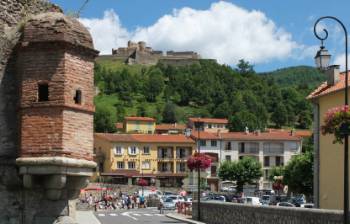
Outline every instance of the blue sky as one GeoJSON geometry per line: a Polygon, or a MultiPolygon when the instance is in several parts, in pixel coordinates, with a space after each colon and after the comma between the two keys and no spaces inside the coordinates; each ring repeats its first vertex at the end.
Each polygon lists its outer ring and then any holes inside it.
{"type": "MultiPolygon", "coordinates": [[[[312,30],[313,24],[318,17],[326,15],[336,16],[344,22],[345,26],[350,28],[350,17],[346,16],[350,7],[350,1],[346,0],[329,1],[325,0],[256,0],[224,1],[200,0],[90,0],[82,12],[81,20],[90,30],[93,36],[96,48],[103,54],[108,54],[112,48],[121,47],[130,39],[137,41],[144,40],[148,42],[150,46],[157,50],[192,50],[197,51],[204,57],[211,57],[217,59],[220,63],[233,64],[242,57],[254,63],[256,71],[268,71],[283,67],[297,65],[313,65],[313,58],[320,42],[314,37],[312,30]]],[[[327,48],[333,56],[334,62],[343,64],[342,60],[344,35],[333,22],[328,21],[323,24],[330,30],[329,37],[325,44],[327,48]]],[[[85,0],[51,0],[60,6],[67,12],[77,11],[85,0]]]]}

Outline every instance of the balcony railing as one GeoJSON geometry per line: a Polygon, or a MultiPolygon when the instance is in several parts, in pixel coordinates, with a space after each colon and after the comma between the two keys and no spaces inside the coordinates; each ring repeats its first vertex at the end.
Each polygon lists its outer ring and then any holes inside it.
{"type": "Polygon", "coordinates": [[[259,148],[251,147],[253,148],[242,148],[238,151],[242,154],[258,154],[259,152],[259,148]]]}

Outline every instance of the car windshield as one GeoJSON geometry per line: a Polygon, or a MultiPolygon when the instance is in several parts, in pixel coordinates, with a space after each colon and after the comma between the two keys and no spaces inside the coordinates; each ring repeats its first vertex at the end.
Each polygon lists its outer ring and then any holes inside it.
{"type": "Polygon", "coordinates": [[[263,195],[262,200],[269,200],[271,198],[268,196],[264,196],[263,195]]]}
{"type": "Polygon", "coordinates": [[[173,202],[173,199],[169,198],[168,197],[165,201],[165,202],[169,202],[169,203],[173,202]]]}
{"type": "Polygon", "coordinates": [[[175,200],[178,198],[175,196],[170,196],[167,198],[175,200]]]}

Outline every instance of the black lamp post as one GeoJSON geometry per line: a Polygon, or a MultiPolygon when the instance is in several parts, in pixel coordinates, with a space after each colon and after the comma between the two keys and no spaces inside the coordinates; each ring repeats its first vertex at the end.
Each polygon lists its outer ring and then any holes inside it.
{"type": "MultiPolygon", "coordinates": [[[[345,37],[345,87],[344,91],[345,97],[345,105],[348,105],[348,37],[347,30],[344,25],[340,20],[335,17],[331,16],[325,16],[320,18],[315,22],[314,27],[314,33],[317,38],[321,41],[321,47],[315,56],[315,60],[317,67],[323,70],[327,69],[329,65],[330,58],[331,56],[328,52],[323,45],[323,41],[328,38],[328,32],[326,29],[322,29],[325,35],[323,37],[318,34],[316,29],[319,22],[324,19],[330,19],[335,21],[339,23],[343,29],[345,37]]],[[[344,123],[341,128],[343,133],[344,139],[344,190],[343,223],[345,224],[349,224],[349,173],[348,150],[348,146],[349,128],[344,123]]]]}
{"type": "MultiPolygon", "coordinates": [[[[201,140],[200,139],[200,132],[202,129],[204,125],[204,122],[201,122],[198,118],[198,120],[194,122],[195,129],[197,130],[198,146],[198,153],[200,153],[201,140]]],[[[198,217],[198,221],[200,221],[200,195],[201,197],[200,190],[200,170],[198,167],[198,175],[197,192],[198,201],[197,205],[198,217]]]]}

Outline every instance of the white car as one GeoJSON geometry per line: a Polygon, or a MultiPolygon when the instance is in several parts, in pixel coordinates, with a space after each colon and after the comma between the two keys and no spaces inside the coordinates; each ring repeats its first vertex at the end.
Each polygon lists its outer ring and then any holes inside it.
{"type": "Polygon", "coordinates": [[[260,203],[260,198],[258,197],[245,197],[244,199],[243,197],[244,204],[257,205],[262,205],[261,201],[260,203]]]}
{"type": "Polygon", "coordinates": [[[165,197],[167,198],[171,198],[174,202],[174,203],[181,202],[185,202],[185,200],[183,196],[177,195],[169,195],[165,197]]]}

